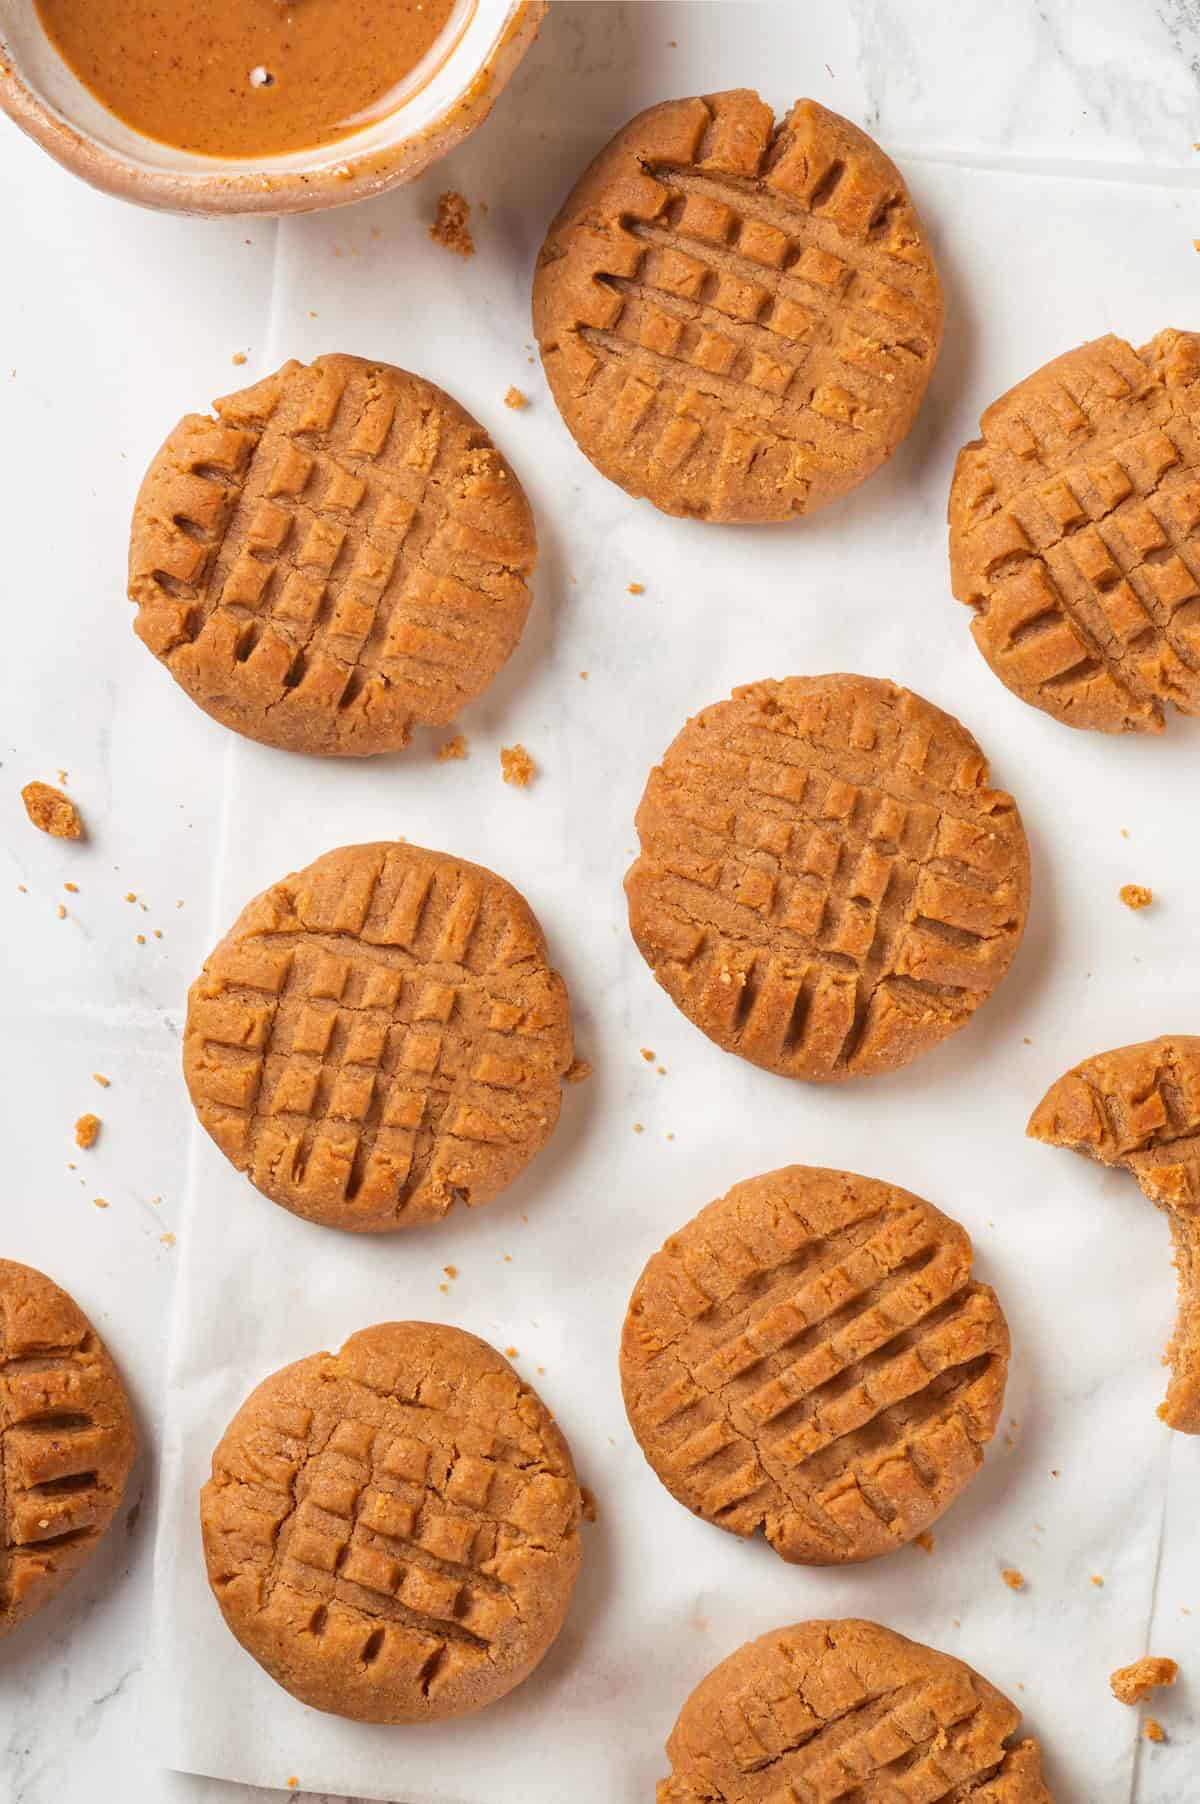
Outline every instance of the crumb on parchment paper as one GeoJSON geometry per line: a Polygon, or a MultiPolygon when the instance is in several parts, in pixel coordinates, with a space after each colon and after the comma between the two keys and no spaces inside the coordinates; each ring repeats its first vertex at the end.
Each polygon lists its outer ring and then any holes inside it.
{"type": "Polygon", "coordinates": [[[1019,1591],[1025,1588],[1026,1581],[1024,1575],[1017,1569],[1009,1567],[1002,1570],[1003,1583],[1014,1591],[1019,1591]]]}
{"type": "Polygon", "coordinates": [[[564,1074],[564,1081],[573,1084],[584,1082],[593,1075],[593,1067],[589,1060],[576,1058],[564,1074]]]}
{"type": "Polygon", "coordinates": [[[510,385],[504,397],[505,406],[513,410],[523,410],[529,406],[529,399],[518,387],[510,385]]]}
{"type": "Polygon", "coordinates": [[[457,255],[467,259],[474,254],[475,246],[469,227],[471,209],[469,203],[461,193],[450,189],[438,197],[436,218],[429,228],[430,239],[457,255]]]}
{"type": "Polygon", "coordinates": [[[23,786],[20,793],[30,822],[41,831],[55,838],[76,840],[83,836],[83,822],[78,810],[71,799],[54,787],[39,781],[31,781],[23,786]]]}
{"type": "Polygon", "coordinates": [[[500,753],[503,782],[522,788],[527,787],[538,768],[534,760],[523,745],[518,743],[510,747],[502,747],[500,753]]]}
{"type": "Polygon", "coordinates": [[[1163,1657],[1146,1656],[1129,1665],[1114,1671],[1110,1676],[1110,1687],[1115,1698],[1123,1704],[1136,1705],[1145,1699],[1154,1688],[1174,1686],[1178,1675],[1178,1665],[1174,1660],[1163,1657]]]}
{"type": "Polygon", "coordinates": [[[436,757],[439,762],[445,762],[465,759],[468,755],[468,743],[465,733],[459,733],[454,737],[442,743],[437,750],[436,757]]]}
{"type": "Polygon", "coordinates": [[[1119,897],[1122,903],[1129,909],[1136,911],[1149,907],[1153,901],[1153,891],[1144,885],[1130,883],[1122,886],[1119,891],[1119,897]]]}
{"type": "Polygon", "coordinates": [[[91,1148],[96,1142],[101,1125],[100,1118],[92,1113],[85,1113],[78,1118],[75,1124],[74,1134],[77,1147],[84,1149],[91,1148]]]}

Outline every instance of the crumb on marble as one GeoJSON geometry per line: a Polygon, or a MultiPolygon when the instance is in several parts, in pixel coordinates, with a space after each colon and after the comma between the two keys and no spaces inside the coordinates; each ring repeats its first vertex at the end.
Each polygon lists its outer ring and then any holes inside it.
{"type": "Polygon", "coordinates": [[[633,1124],[633,1132],[636,1134],[642,1134],[644,1131],[644,1125],[638,1121],[633,1124]]]}
{"type": "Polygon", "coordinates": [[[528,786],[538,768],[534,760],[523,745],[518,743],[510,747],[502,747],[500,753],[503,781],[507,784],[522,788],[528,786]]]}
{"type": "Polygon", "coordinates": [[[640,1050],[641,1057],[648,1063],[653,1063],[655,1059],[656,1055],[652,1049],[642,1047],[640,1050]]]}
{"type": "Polygon", "coordinates": [[[924,1531],[914,1537],[912,1545],[921,1550],[927,1555],[932,1555],[935,1547],[935,1539],[932,1533],[928,1531],[924,1531]]]}
{"type": "Polygon", "coordinates": [[[167,1231],[160,1235],[160,1239],[161,1243],[169,1247],[174,1247],[176,1243],[176,1237],[173,1232],[167,1231]]]}
{"type": "Polygon", "coordinates": [[[519,1357],[518,1349],[514,1346],[510,1346],[504,1348],[505,1356],[510,1359],[514,1359],[519,1357]]]}
{"type": "Polygon", "coordinates": [[[83,836],[83,822],[76,805],[62,791],[40,781],[30,781],[20,791],[28,819],[39,830],[54,838],[77,840],[83,836]]]}
{"type": "Polygon", "coordinates": [[[564,1075],[564,1081],[573,1084],[584,1082],[593,1075],[593,1066],[589,1060],[575,1058],[564,1075]]]}
{"type": "MultiPolygon", "coordinates": [[[[1146,1719],[1143,1732],[1146,1739],[1153,1742],[1163,1742],[1166,1738],[1165,1730],[1157,1719],[1151,1717],[1146,1719]]],[[[1200,241],[1195,247],[1200,251],[1200,241]]]]}
{"type": "Polygon", "coordinates": [[[1090,1578],[1090,1583],[1097,1588],[1103,1588],[1104,1584],[1104,1578],[1097,1574],[1092,1574],[1090,1578]]]}
{"type": "Polygon", "coordinates": [[[523,410],[529,406],[529,398],[518,388],[514,385],[510,385],[504,397],[505,406],[513,410],[523,410]]]}
{"type": "Polygon", "coordinates": [[[1163,1657],[1145,1656],[1129,1665],[1114,1671],[1110,1676],[1110,1687],[1115,1698],[1123,1704],[1136,1705],[1145,1699],[1154,1688],[1174,1686],[1178,1675],[1178,1665],[1174,1660],[1163,1657]]]}
{"type": "Polygon", "coordinates": [[[74,1130],[76,1146],[82,1149],[91,1148],[96,1142],[101,1125],[100,1118],[93,1113],[85,1113],[77,1119],[74,1130]]]}
{"type": "Polygon", "coordinates": [[[236,366],[242,366],[246,364],[247,360],[247,353],[240,351],[236,351],[231,358],[231,362],[236,366]]]}
{"type": "Polygon", "coordinates": [[[645,584],[636,581],[628,584],[627,588],[627,592],[631,595],[637,596],[645,593],[645,584]]]}
{"type": "Polygon", "coordinates": [[[93,1072],[92,1076],[95,1082],[103,1088],[109,1088],[111,1080],[107,1076],[99,1072],[93,1072]]]}
{"type": "Polygon", "coordinates": [[[429,228],[429,234],[432,240],[457,255],[467,259],[474,254],[475,246],[469,227],[471,209],[469,203],[462,194],[454,190],[448,190],[439,195],[435,220],[429,228]]]}
{"type": "Polygon", "coordinates": [[[585,1522],[594,1523],[598,1520],[599,1512],[596,1498],[592,1490],[586,1486],[581,1486],[580,1490],[582,1506],[582,1517],[585,1522]]]}
{"type": "Polygon", "coordinates": [[[1009,1567],[1002,1570],[1003,1581],[1008,1588],[1014,1591],[1020,1591],[1025,1588],[1026,1581],[1024,1575],[1017,1569],[1009,1567]]]}
{"type": "Polygon", "coordinates": [[[107,1200],[101,1197],[93,1198],[94,1206],[100,1209],[107,1209],[109,1205],[107,1200]]]}
{"type": "Polygon", "coordinates": [[[1153,891],[1144,885],[1130,883],[1122,886],[1119,891],[1119,898],[1126,907],[1134,911],[1140,910],[1150,906],[1153,900],[1153,891]]]}

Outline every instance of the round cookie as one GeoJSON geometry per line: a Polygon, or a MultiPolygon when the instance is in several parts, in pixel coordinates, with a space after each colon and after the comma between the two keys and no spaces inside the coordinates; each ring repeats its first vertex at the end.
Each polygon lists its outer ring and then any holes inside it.
{"type": "Polygon", "coordinates": [[[0,1638],[47,1604],[88,1561],[118,1509],[136,1452],[136,1435],[130,1402],[113,1361],[85,1315],[65,1292],[36,1269],[0,1258],[0,1542],[0,1638]]]}
{"type": "Polygon", "coordinates": [[[621,1342],[622,1387],[630,1425],[652,1469],[674,1497],[701,1518],[746,1538],[760,1530],[784,1560],[808,1564],[844,1564],[888,1553],[926,1530],[972,1480],[1001,1416],[1009,1354],[1009,1330],[993,1290],[972,1280],[972,1246],[965,1229],[929,1204],[898,1187],[848,1173],[792,1166],[738,1184],[673,1235],[645,1267],[632,1293],[621,1342]]]}
{"type": "Polygon", "coordinates": [[[197,703],[222,724],[263,743],[303,752],[360,756],[402,749],[414,722],[446,724],[490,683],[517,644],[528,612],[536,543],[531,509],[515,476],[482,427],[444,391],[403,369],[333,354],[306,366],[294,360],[260,383],[214,402],[216,418],[190,414],[181,420],[150,464],[135,506],[129,556],[129,596],[138,606],[135,631],[197,703]]]}
{"type": "Polygon", "coordinates": [[[406,1321],[376,1326],[354,1334],[336,1355],[324,1351],[284,1368],[256,1387],[236,1414],[213,1455],[212,1476],[201,1493],[201,1524],[209,1579],[227,1624],[240,1643],[281,1686],[310,1706],[361,1721],[420,1722],[464,1714],[495,1701],[521,1682],[539,1663],[562,1626],[580,1565],[581,1496],[567,1443],[540,1399],[492,1347],[461,1329],[406,1321]]]}
{"type": "Polygon", "coordinates": [[[489,1202],[528,1164],[554,1128],[573,1048],[567,992],[559,974],[548,967],[544,936],[528,904],[507,882],[479,866],[404,843],[379,842],[334,850],[250,901],[210,956],[189,994],[183,1051],[184,1076],[201,1124],[239,1170],[270,1199],[316,1223],[359,1231],[385,1231],[439,1219],[459,1200],[472,1207],[489,1202]]]}
{"type": "Polygon", "coordinates": [[[1111,334],[1055,358],[993,403],[979,420],[982,437],[964,447],[957,460],[949,501],[951,579],[954,595],[974,610],[971,632],[992,669],[1015,694],[1069,725],[1107,732],[1161,732],[1168,700],[1183,714],[1200,714],[1200,334],[1166,329],[1138,350],[1111,334]]]}
{"type": "Polygon", "coordinates": [[[954,718],[892,683],[853,675],[830,675],[750,684],[689,720],[650,775],[637,815],[641,852],[625,879],[631,932],[659,982],[689,1019],[723,1048],[782,1075],[822,1082],[902,1067],[966,1023],[1007,971],[1023,932],[1029,896],[1029,849],[1013,798],[990,787],[987,761],[970,733],[954,718]]]}
{"type": "Polygon", "coordinates": [[[1022,1715],[1016,1706],[965,1663],[872,1622],[853,1619],[805,1622],[776,1630],[742,1646],[703,1679],[686,1701],[666,1745],[673,1772],[657,1786],[658,1804],[774,1804],[785,1799],[909,1800],[935,1804],[1052,1804],[1036,1739],[1016,1740],[1022,1715]]]}
{"type": "Polygon", "coordinates": [[[936,359],[944,320],[941,287],[930,249],[900,172],[866,133],[811,100],[799,100],[780,123],[754,92],[746,89],[661,103],[631,120],[584,172],[551,225],[539,257],[533,296],[534,325],[551,391],[579,448],[606,477],[665,512],[719,522],[781,521],[814,511],[857,486],[893,453],[913,424],[936,359]]]}

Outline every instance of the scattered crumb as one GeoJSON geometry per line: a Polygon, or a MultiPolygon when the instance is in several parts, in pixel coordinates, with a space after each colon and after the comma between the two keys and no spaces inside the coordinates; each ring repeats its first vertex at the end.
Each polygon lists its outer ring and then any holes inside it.
{"type": "Polygon", "coordinates": [[[655,1067],[658,1075],[667,1075],[667,1068],[663,1065],[660,1064],[655,1067]]]}
{"type": "Polygon", "coordinates": [[[1200,240],[1195,239],[1191,242],[1193,242],[1193,248],[1198,251],[1200,251],[1200,240]]]}
{"type": "Polygon", "coordinates": [[[453,1280],[459,1275],[457,1266],[448,1263],[443,1269],[446,1277],[453,1280]]]}
{"type": "Polygon", "coordinates": [[[1032,1038],[1028,1036],[1023,1036],[1024,1044],[1029,1045],[1033,1044],[1032,1038]]]}
{"type": "Polygon", "coordinates": [[[153,936],[157,939],[162,939],[163,935],[162,930],[156,929],[153,932],[153,936]]]}
{"type": "Polygon", "coordinates": [[[1061,1475],[1060,1469],[1051,1469],[1050,1476],[1055,1479],[1058,1479],[1061,1475]]]}
{"type": "Polygon", "coordinates": [[[638,1122],[633,1124],[633,1133],[640,1134],[644,1132],[644,1127],[642,1123],[638,1122]]]}
{"type": "Polygon", "coordinates": [[[674,1141],[676,1135],[672,1132],[668,1132],[665,1137],[669,1141],[674,1141]]]}
{"type": "Polygon", "coordinates": [[[1092,1574],[1090,1580],[1091,1584],[1095,1587],[1099,1588],[1103,1588],[1104,1584],[1104,1579],[1100,1575],[1092,1574]]]}
{"type": "Polygon", "coordinates": [[[100,1209],[106,1209],[109,1205],[106,1199],[99,1197],[93,1198],[94,1206],[100,1209]]]}
{"type": "Polygon", "coordinates": [[[632,582],[628,585],[627,592],[632,595],[640,595],[645,593],[645,585],[639,582],[632,582]]]}
{"type": "Polygon", "coordinates": [[[103,1088],[109,1088],[111,1080],[107,1076],[95,1071],[92,1075],[95,1082],[103,1088]]]}
{"type": "Polygon", "coordinates": [[[593,1067],[590,1061],[576,1058],[564,1075],[564,1081],[573,1084],[584,1082],[593,1075],[593,1067]]]}
{"type": "Polygon", "coordinates": [[[1126,1667],[1118,1669],[1110,1675],[1110,1687],[1115,1698],[1124,1704],[1135,1705],[1144,1700],[1154,1688],[1174,1686],[1178,1675],[1178,1664],[1169,1658],[1146,1656],[1126,1667]]]}
{"type": "Polygon", "coordinates": [[[157,1206],[161,1204],[162,1200],[161,1195],[156,1195],[150,1199],[152,1205],[157,1206]]]}
{"type": "Polygon", "coordinates": [[[64,769],[59,769],[56,774],[60,785],[67,786],[68,778],[68,772],[64,769]]]}
{"type": "Polygon", "coordinates": [[[505,1254],[503,1257],[504,1262],[508,1263],[512,1262],[512,1254],[505,1254]]]}
{"type": "Polygon", "coordinates": [[[446,1282],[441,1282],[438,1287],[440,1292],[447,1295],[449,1294],[449,1286],[446,1282]]]}
{"type": "Polygon", "coordinates": [[[1026,1581],[1023,1574],[1015,1568],[1004,1568],[1002,1574],[1003,1581],[1012,1591],[1020,1591],[1025,1587],[1026,1581]]]}
{"type": "Polygon", "coordinates": [[[27,886],[22,883],[18,883],[17,887],[19,892],[24,894],[28,894],[27,886]]]}
{"type": "Polygon", "coordinates": [[[520,743],[513,746],[501,748],[500,757],[504,782],[522,788],[527,786],[537,770],[537,764],[520,743]]]}
{"type": "Polygon", "coordinates": [[[934,1552],[935,1540],[933,1534],[927,1530],[915,1536],[912,1545],[923,1550],[928,1556],[934,1552]]]}
{"type": "Polygon", "coordinates": [[[137,945],[144,945],[146,942],[145,935],[139,932],[135,937],[137,945]]]}
{"type": "Polygon", "coordinates": [[[176,1235],[172,1232],[168,1231],[163,1233],[160,1237],[160,1241],[168,1247],[173,1247],[176,1243],[176,1235]]]}
{"type": "Polygon", "coordinates": [[[124,897],[124,900],[128,903],[135,903],[137,900],[137,896],[135,892],[127,892],[124,897]]]}
{"type": "Polygon", "coordinates": [[[504,398],[506,407],[515,410],[523,410],[529,406],[529,398],[515,386],[510,386],[504,398]]]}
{"type": "Polygon", "coordinates": [[[1128,840],[1130,837],[1129,830],[1123,826],[1120,831],[1122,837],[1128,840]]]}
{"type": "Polygon", "coordinates": [[[59,903],[56,910],[57,916],[60,920],[65,919],[67,915],[67,911],[65,905],[59,903]]]}
{"type": "Polygon", "coordinates": [[[469,228],[471,206],[460,192],[449,190],[439,196],[435,221],[429,228],[429,234],[433,241],[463,258],[468,258],[474,254],[475,246],[469,228]]]}
{"type": "Polygon", "coordinates": [[[589,673],[585,670],[578,672],[580,680],[588,680],[589,673]]]}
{"type": "Polygon", "coordinates": [[[1147,887],[1137,884],[1125,884],[1119,891],[1120,900],[1130,909],[1136,911],[1147,907],[1153,902],[1153,892],[1147,887]]]}
{"type": "Polygon", "coordinates": [[[85,1113],[78,1118],[75,1124],[75,1142],[78,1148],[87,1149],[93,1146],[98,1136],[101,1123],[99,1118],[94,1113],[85,1113]]]}
{"type": "Polygon", "coordinates": [[[656,1055],[653,1050],[643,1047],[639,1049],[642,1057],[645,1061],[650,1063],[654,1062],[656,1055]]]}
{"type": "Polygon", "coordinates": [[[537,1365],[536,1369],[537,1375],[545,1375],[546,1369],[544,1365],[537,1365]]]}
{"type": "Polygon", "coordinates": [[[598,1508],[595,1496],[589,1487],[581,1485],[582,1515],[584,1522],[595,1523],[598,1519],[598,1508]]]}
{"type": "Polygon", "coordinates": [[[444,762],[465,759],[468,754],[467,740],[465,733],[460,733],[454,737],[442,743],[439,747],[436,754],[438,762],[444,762]]]}
{"type": "Polygon", "coordinates": [[[70,893],[79,893],[79,885],[69,881],[64,883],[64,889],[70,893]]]}
{"type": "Polygon", "coordinates": [[[241,366],[246,364],[247,360],[247,356],[245,352],[238,351],[233,354],[231,360],[235,366],[241,366]]]}
{"type": "Polygon", "coordinates": [[[504,1349],[506,1358],[513,1359],[519,1357],[518,1350],[513,1346],[509,1346],[504,1349]]]}
{"type": "Polygon", "coordinates": [[[30,822],[41,831],[53,837],[63,839],[79,839],[83,834],[83,825],[81,817],[73,802],[59,790],[39,781],[32,781],[23,786],[20,793],[30,822]]]}
{"type": "MultiPolygon", "coordinates": [[[[1155,1742],[1161,1742],[1166,1739],[1165,1732],[1161,1724],[1155,1718],[1147,1718],[1144,1727],[1144,1735],[1146,1739],[1155,1742]]],[[[1200,251],[1200,242],[1196,243],[1196,248],[1200,251]]]]}

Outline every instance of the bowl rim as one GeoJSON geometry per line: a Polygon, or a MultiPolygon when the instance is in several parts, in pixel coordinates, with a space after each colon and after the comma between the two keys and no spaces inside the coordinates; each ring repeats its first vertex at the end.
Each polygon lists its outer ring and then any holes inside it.
{"type": "Polygon", "coordinates": [[[312,147],[321,162],[313,168],[226,173],[214,168],[185,172],[142,166],[85,136],[31,87],[16,64],[0,20],[0,109],[62,166],[100,191],[149,208],[201,215],[283,215],[348,204],[415,178],[483,122],[537,35],[550,0],[511,0],[487,56],[456,95],[414,132],[383,146],[355,152],[349,139],[312,147]]]}

